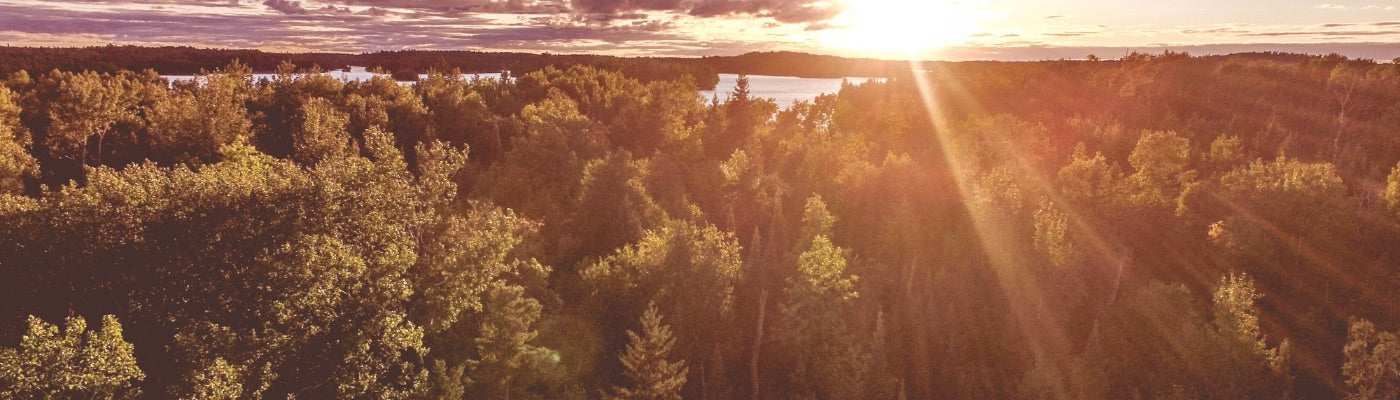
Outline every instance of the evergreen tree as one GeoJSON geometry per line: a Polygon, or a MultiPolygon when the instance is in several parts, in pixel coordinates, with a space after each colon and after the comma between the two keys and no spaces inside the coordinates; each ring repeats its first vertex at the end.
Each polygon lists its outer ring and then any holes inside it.
{"type": "Polygon", "coordinates": [[[629,382],[628,387],[614,387],[614,394],[607,398],[616,400],[681,400],[680,392],[686,382],[687,368],[684,361],[668,361],[668,356],[675,342],[668,325],[662,325],[662,317],[654,305],[649,305],[641,319],[641,334],[628,330],[630,341],[625,352],[620,358],[625,370],[624,374],[629,382]]]}

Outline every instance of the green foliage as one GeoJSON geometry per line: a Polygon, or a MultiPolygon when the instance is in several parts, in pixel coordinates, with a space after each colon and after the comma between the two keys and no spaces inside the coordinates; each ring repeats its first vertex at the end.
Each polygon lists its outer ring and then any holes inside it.
{"type": "Polygon", "coordinates": [[[157,97],[150,107],[147,117],[150,125],[148,129],[149,144],[155,160],[196,164],[214,161],[220,147],[250,134],[252,122],[248,114],[247,102],[253,97],[251,70],[240,64],[232,64],[226,71],[198,77],[202,81],[197,87],[187,90],[173,90],[157,97]]]}
{"type": "Polygon", "coordinates": [[[246,373],[239,368],[231,365],[222,358],[215,358],[208,366],[196,372],[189,380],[191,384],[191,392],[181,396],[183,398],[202,400],[233,400],[242,398],[244,392],[240,377],[246,373]]]}
{"type": "Polygon", "coordinates": [[[1194,180],[1195,172],[1187,169],[1191,161],[1191,149],[1189,140],[1172,131],[1153,131],[1144,133],[1137,143],[1128,159],[1135,173],[1127,177],[1130,199],[1133,204],[1152,206],[1163,206],[1173,204],[1185,186],[1194,180]]]}
{"type": "Polygon", "coordinates": [[[649,305],[641,318],[641,335],[629,329],[627,333],[630,339],[626,351],[620,358],[625,370],[624,374],[630,386],[613,388],[613,395],[607,396],[608,399],[629,400],[681,400],[680,390],[686,385],[687,368],[684,361],[668,361],[669,355],[675,342],[671,335],[670,327],[663,324],[662,318],[655,305],[649,305]]]}
{"type": "Polygon", "coordinates": [[[29,330],[21,339],[19,348],[0,348],[0,395],[9,398],[55,399],[68,398],[114,399],[139,398],[142,392],[134,385],[145,378],[145,374],[137,367],[132,344],[123,339],[122,326],[114,316],[104,316],[101,330],[88,332],[85,320],[81,317],[69,317],[63,330],[32,316],[28,319],[29,330]]]}
{"type": "Polygon", "coordinates": [[[1347,229],[1348,208],[1352,207],[1346,199],[1346,187],[1333,165],[1325,163],[1306,163],[1291,159],[1280,157],[1271,162],[1256,161],[1247,166],[1238,168],[1220,177],[1217,199],[1222,210],[1216,211],[1224,217],[1211,233],[1211,240],[1241,256],[1262,260],[1295,254],[1300,241],[1316,246],[1335,239],[1335,234],[1347,229]]]}
{"type": "Polygon", "coordinates": [[[7,194],[19,194],[24,191],[26,181],[37,176],[39,172],[39,166],[33,156],[29,153],[31,142],[29,134],[19,121],[20,109],[12,91],[6,87],[0,86],[0,195],[7,194]]]}
{"type": "Polygon", "coordinates": [[[1225,359],[1220,370],[1214,372],[1216,381],[1208,381],[1215,385],[1211,388],[1218,397],[1248,397],[1253,398],[1265,397],[1284,398],[1292,391],[1292,374],[1288,340],[1283,340],[1278,348],[1269,348],[1259,326],[1259,312],[1254,302],[1261,297],[1252,278],[1244,274],[1232,274],[1221,279],[1214,292],[1213,299],[1216,332],[1223,348],[1218,355],[1225,359]]]}
{"type": "Polygon", "coordinates": [[[1387,178],[1387,183],[1383,197],[1392,212],[1400,216],[1400,164],[1397,164],[1390,172],[1387,178]]]}
{"type": "Polygon", "coordinates": [[[1245,161],[1241,138],[1238,136],[1230,136],[1220,135],[1211,144],[1208,153],[1205,154],[1204,160],[1210,167],[1216,171],[1226,171],[1245,161]]]}
{"type": "MultiPolygon", "coordinates": [[[[161,169],[150,165],[132,166],[123,171],[92,170],[87,186],[66,188],[41,199],[36,207],[7,217],[6,241],[21,246],[42,245],[50,251],[7,253],[16,264],[67,265],[58,276],[35,277],[33,289],[64,288],[59,298],[116,298],[150,343],[145,355],[168,358],[182,368],[206,370],[174,389],[181,393],[228,393],[236,383],[245,395],[276,396],[280,394],[397,398],[416,394],[426,378],[426,366],[409,361],[428,353],[423,335],[449,327],[462,311],[480,309],[481,298],[497,278],[517,265],[505,256],[529,226],[507,213],[484,206],[462,216],[439,214],[456,195],[447,179],[465,155],[425,146],[423,173],[415,180],[387,135],[372,129],[366,136],[366,151],[374,160],[357,157],[324,159],[311,170],[263,155],[239,142],[224,148],[221,162],[192,171],[185,168],[161,169]],[[211,216],[197,224],[182,222],[189,215],[211,216]],[[149,336],[155,332],[173,332],[170,342],[149,336]],[[86,277],[69,283],[63,276],[86,277]],[[137,276],[154,276],[157,280],[133,279],[137,276]]],[[[106,308],[100,303],[84,303],[78,308],[106,308]]]]}
{"type": "Polygon", "coordinates": [[[1259,297],[1252,279],[1245,275],[1232,275],[1222,278],[1214,293],[1214,326],[1201,316],[1184,287],[1155,284],[1141,290],[1111,313],[1100,330],[1091,360],[1102,363],[1102,372],[1107,379],[1108,397],[1145,397],[1168,398],[1184,396],[1195,398],[1287,398],[1291,392],[1292,374],[1289,363],[1289,346],[1286,341],[1277,348],[1268,348],[1258,326],[1258,311],[1253,302],[1259,297]]]}
{"type": "Polygon", "coordinates": [[[1350,391],[1348,399],[1367,400],[1395,399],[1400,397],[1400,336],[1395,332],[1378,331],[1372,322],[1362,319],[1355,319],[1349,328],[1348,341],[1343,350],[1345,361],[1342,371],[1350,391]]]}
{"type": "Polygon", "coordinates": [[[828,306],[848,302],[859,296],[854,287],[858,277],[845,275],[847,254],[845,250],[835,246],[823,234],[813,238],[809,249],[800,256],[798,264],[798,276],[789,281],[790,314],[802,314],[804,308],[817,309],[833,308],[828,306]]]}
{"type": "Polygon", "coordinates": [[[576,214],[568,223],[568,230],[576,244],[575,259],[600,256],[627,243],[641,239],[645,231],[661,225],[667,217],[648,192],[644,182],[650,170],[647,160],[634,160],[629,153],[622,151],[588,162],[583,171],[575,204],[575,210],[589,210],[576,214]]]}
{"type": "Polygon", "coordinates": [[[789,278],[785,293],[787,297],[780,310],[779,330],[774,337],[792,360],[788,380],[795,390],[791,395],[798,398],[887,398],[893,389],[893,379],[884,372],[883,329],[877,321],[874,336],[852,321],[853,302],[860,295],[856,290],[857,277],[846,272],[848,251],[833,245],[825,235],[819,235],[812,239],[809,249],[801,254],[798,261],[798,275],[789,278]]]}
{"type": "Polygon", "coordinates": [[[716,347],[727,343],[730,338],[714,333],[725,331],[732,323],[735,285],[739,282],[742,250],[734,236],[709,225],[699,226],[689,222],[674,220],[657,229],[647,231],[637,243],[624,247],[584,269],[581,276],[591,291],[591,308],[604,316],[608,326],[615,326],[643,311],[643,307],[651,304],[669,315],[682,316],[672,323],[676,334],[678,354],[683,358],[702,364],[714,359],[716,347]]]}
{"type": "Polygon", "coordinates": [[[299,114],[300,128],[295,137],[294,146],[294,157],[297,161],[306,165],[314,165],[324,160],[348,156],[351,152],[352,144],[347,129],[350,118],[348,114],[338,110],[330,101],[322,98],[312,98],[302,105],[299,114]]]}
{"type": "Polygon", "coordinates": [[[1070,226],[1069,217],[1053,203],[1046,203],[1033,214],[1035,232],[1034,241],[1036,248],[1044,253],[1054,267],[1061,268],[1071,267],[1080,261],[1081,254],[1070,234],[1070,226]]]}
{"type": "Polygon", "coordinates": [[[1070,200],[1085,204],[1098,204],[1111,203],[1119,199],[1118,188],[1121,173],[1116,166],[1110,165],[1102,153],[1095,153],[1093,157],[1088,156],[1082,141],[1075,149],[1069,164],[1061,168],[1058,172],[1058,184],[1061,194],[1070,200]]]}
{"type": "Polygon", "coordinates": [[[98,164],[103,163],[103,142],[115,129],[118,124],[134,122],[138,115],[138,86],[142,84],[127,73],[111,75],[88,72],[76,74],[55,72],[47,78],[58,82],[57,95],[48,109],[48,117],[51,121],[45,145],[51,157],[73,160],[86,165],[91,158],[98,164]],[[95,149],[89,151],[89,144],[95,137],[95,149]]]}
{"type": "Polygon", "coordinates": [[[504,142],[499,125],[500,118],[493,114],[486,101],[484,93],[473,89],[472,85],[463,81],[456,75],[431,74],[427,79],[419,82],[415,87],[417,93],[425,107],[430,110],[427,121],[428,130],[438,139],[457,145],[466,145],[473,149],[477,157],[483,160],[496,160],[504,150],[504,142]]]}

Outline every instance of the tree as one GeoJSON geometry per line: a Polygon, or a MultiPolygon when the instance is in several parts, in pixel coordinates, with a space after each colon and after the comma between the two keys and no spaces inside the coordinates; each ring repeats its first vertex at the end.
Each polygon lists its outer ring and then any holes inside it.
{"type": "Polygon", "coordinates": [[[1378,331],[1371,322],[1363,319],[1353,319],[1348,335],[1348,341],[1343,350],[1345,361],[1343,369],[1347,385],[1352,389],[1348,399],[1357,400],[1392,400],[1400,398],[1400,335],[1395,332],[1378,331]]]}
{"type": "Polygon", "coordinates": [[[1174,202],[1186,184],[1194,179],[1195,172],[1186,170],[1192,158],[1189,140],[1172,131],[1150,131],[1143,134],[1129,157],[1129,161],[1135,172],[1126,179],[1130,189],[1130,198],[1134,204],[1154,206],[1166,206],[1174,202]]]}
{"type": "Polygon", "coordinates": [[[238,138],[250,136],[252,124],[249,116],[247,103],[252,97],[252,71],[245,65],[234,63],[224,71],[199,77],[201,83],[197,86],[187,89],[176,88],[158,96],[150,108],[147,118],[150,123],[148,133],[153,159],[166,162],[182,162],[194,164],[214,162],[220,147],[238,138]]]}
{"type": "Polygon", "coordinates": [[[705,146],[711,157],[716,158],[726,157],[744,145],[749,138],[760,132],[777,109],[777,105],[770,100],[754,98],[750,94],[749,80],[746,75],[741,75],[738,79],[734,90],[722,106],[725,125],[712,127],[718,129],[705,139],[705,146]]]}
{"type": "MultiPolygon", "coordinates": [[[[672,323],[677,341],[676,350],[679,356],[702,366],[717,362],[718,350],[731,339],[725,332],[730,328],[735,288],[743,261],[740,256],[742,249],[734,236],[711,225],[699,225],[686,221],[673,220],[656,229],[649,230],[635,243],[624,247],[584,269],[581,274],[586,287],[592,290],[590,297],[591,309],[603,316],[606,326],[623,326],[646,307],[656,307],[668,315],[685,316],[672,323]]],[[[713,368],[699,368],[691,382],[708,386],[718,379],[713,368]]],[[[619,334],[609,342],[614,348],[621,347],[624,339],[619,334]]]]}
{"type": "Polygon", "coordinates": [[[37,177],[39,170],[37,162],[30,154],[31,137],[27,131],[20,123],[19,117],[21,111],[12,91],[0,84],[0,194],[18,194],[24,191],[26,180],[37,177]]]}
{"type": "Polygon", "coordinates": [[[1336,128],[1332,143],[1332,151],[1331,156],[1333,163],[1337,162],[1341,152],[1341,144],[1342,138],[1351,121],[1349,114],[1353,105],[1353,98],[1357,88],[1366,83],[1366,74],[1355,67],[1349,62],[1344,61],[1337,64],[1330,72],[1326,84],[1327,88],[1334,96],[1338,104],[1338,110],[1335,119],[1336,128]]]}
{"type": "Polygon", "coordinates": [[[230,364],[222,358],[216,358],[205,368],[197,371],[187,380],[192,383],[192,391],[181,397],[194,400],[234,400],[242,398],[244,392],[240,377],[247,372],[230,364]]]}
{"type": "Polygon", "coordinates": [[[675,342],[669,327],[662,324],[662,318],[654,304],[648,306],[641,319],[641,335],[629,329],[627,333],[630,338],[626,351],[620,358],[625,370],[624,374],[631,385],[624,387],[614,387],[613,393],[608,399],[625,400],[681,400],[680,392],[686,382],[687,368],[684,361],[668,361],[669,354],[675,342]]]}
{"type": "MultiPolygon", "coordinates": [[[[887,398],[892,393],[894,380],[885,373],[883,338],[870,332],[881,333],[879,320],[874,330],[864,328],[853,322],[853,302],[859,295],[855,285],[859,278],[846,272],[848,251],[834,245],[824,232],[812,238],[807,250],[799,256],[797,275],[789,278],[785,292],[787,299],[780,308],[779,327],[774,337],[791,361],[789,383],[806,397],[833,399],[852,398],[887,398]]],[[[819,198],[809,198],[804,220],[809,230],[819,231],[832,223],[819,198]]]]}
{"type": "Polygon", "coordinates": [[[637,160],[625,151],[619,151],[602,158],[592,160],[584,167],[577,196],[574,200],[575,210],[586,210],[574,214],[568,223],[568,230],[577,244],[571,258],[565,260],[574,262],[590,257],[601,256],[628,243],[641,239],[646,231],[659,226],[666,221],[667,215],[656,203],[644,185],[649,172],[649,163],[645,160],[637,160]]]}
{"type": "Polygon", "coordinates": [[[1387,178],[1387,185],[1383,196],[1391,211],[1400,217],[1400,163],[1398,163],[1390,172],[1387,178]]]}
{"type": "Polygon", "coordinates": [[[88,332],[85,320],[81,317],[69,317],[63,330],[32,316],[28,319],[29,329],[17,349],[10,348],[0,349],[0,396],[8,398],[86,398],[99,399],[138,398],[142,392],[134,385],[145,378],[134,357],[132,344],[122,339],[122,327],[115,317],[108,315],[103,318],[101,330],[88,332]]]}
{"type": "Polygon", "coordinates": [[[347,129],[350,120],[349,115],[336,109],[333,103],[323,98],[312,98],[303,104],[299,112],[300,128],[294,141],[294,159],[305,165],[314,165],[319,162],[331,158],[342,157],[351,154],[352,144],[347,129]]]}
{"type": "Polygon", "coordinates": [[[1213,295],[1213,300],[1216,334],[1222,350],[1217,353],[1222,359],[1215,370],[1203,375],[1205,382],[1213,384],[1211,390],[1216,398],[1285,398],[1291,390],[1292,378],[1289,368],[1289,343],[1286,339],[1276,348],[1269,348],[1260,329],[1258,311],[1254,301],[1262,297],[1249,274],[1232,274],[1221,278],[1213,295]]]}
{"type": "Polygon", "coordinates": [[[1117,200],[1117,188],[1121,177],[1121,173],[1116,166],[1111,166],[1104,155],[1097,151],[1091,158],[1087,153],[1084,144],[1080,143],[1075,148],[1069,163],[1059,170],[1058,177],[1059,190],[1064,197],[1079,204],[1103,205],[1117,200]]]}
{"type": "Polygon", "coordinates": [[[98,164],[103,164],[103,144],[108,135],[113,133],[117,124],[135,119],[137,115],[136,82],[125,74],[115,76],[90,72],[76,74],[56,72],[55,78],[59,81],[58,94],[49,109],[48,116],[51,121],[46,144],[52,157],[73,160],[85,165],[92,159],[98,164]],[[95,157],[89,157],[89,140],[96,138],[95,157]]]}
{"type": "Polygon", "coordinates": [[[1033,216],[1035,232],[1034,241],[1036,249],[1041,251],[1059,272],[1075,266],[1080,262],[1081,253],[1076,244],[1070,229],[1069,217],[1052,202],[1044,203],[1034,212],[1033,216]]]}
{"type": "Polygon", "coordinates": [[[1198,312],[1187,289],[1179,285],[1167,285],[1155,282],[1129,296],[1109,311],[1095,335],[1089,359],[1102,366],[1108,398],[1191,396],[1198,398],[1287,398],[1291,393],[1292,376],[1289,367],[1289,346],[1286,341],[1274,348],[1268,347],[1258,325],[1258,311],[1253,302],[1260,297],[1249,275],[1232,274],[1222,278],[1212,296],[1213,324],[1198,312]]]}

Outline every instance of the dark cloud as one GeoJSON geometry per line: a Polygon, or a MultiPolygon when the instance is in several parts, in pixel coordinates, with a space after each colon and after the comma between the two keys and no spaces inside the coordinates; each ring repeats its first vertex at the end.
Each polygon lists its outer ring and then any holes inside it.
{"type": "Polygon", "coordinates": [[[285,14],[293,15],[304,14],[308,12],[300,4],[300,2],[287,0],[267,0],[262,4],[285,14]]]}
{"type": "Polygon", "coordinates": [[[390,14],[390,12],[384,9],[377,7],[371,7],[359,12],[355,14],[359,15],[363,15],[377,17],[382,17],[390,14]]]}
{"type": "Polygon", "coordinates": [[[769,17],[784,23],[802,23],[823,21],[831,19],[844,10],[844,5],[840,2],[816,0],[698,0],[686,11],[692,16],[705,17],[743,15],[769,17]]]}
{"type": "Polygon", "coordinates": [[[601,14],[612,14],[639,11],[676,11],[683,10],[688,6],[683,0],[572,0],[571,3],[573,11],[582,13],[601,14]]]}
{"type": "Polygon", "coordinates": [[[430,49],[551,51],[555,52],[622,51],[652,52],[675,47],[664,43],[680,43],[690,41],[689,37],[670,32],[677,22],[664,19],[637,19],[606,26],[583,24],[566,15],[560,24],[543,24],[528,20],[518,25],[503,25],[500,21],[469,15],[461,15],[450,18],[402,19],[384,20],[373,15],[388,12],[379,8],[368,8],[352,14],[342,6],[307,8],[307,2],[287,4],[268,0],[266,5],[254,3],[253,7],[278,7],[288,11],[273,15],[218,15],[146,10],[91,12],[59,8],[30,8],[0,3],[0,38],[13,38],[9,32],[20,32],[24,35],[61,37],[68,36],[99,37],[103,42],[157,45],[183,45],[273,49],[298,48],[319,51],[347,52],[413,48],[430,49]],[[305,30],[306,26],[315,26],[332,34],[305,30]]]}
{"type": "Polygon", "coordinates": [[[809,0],[570,0],[571,12],[580,14],[613,15],[645,11],[672,12],[705,18],[712,17],[744,16],[771,18],[784,23],[807,23],[828,20],[840,13],[844,8],[839,1],[809,0]]]}
{"type": "Polygon", "coordinates": [[[399,8],[423,10],[458,12],[481,13],[528,14],[542,14],[565,13],[571,11],[567,0],[330,0],[349,5],[359,5],[383,8],[399,8]]]}

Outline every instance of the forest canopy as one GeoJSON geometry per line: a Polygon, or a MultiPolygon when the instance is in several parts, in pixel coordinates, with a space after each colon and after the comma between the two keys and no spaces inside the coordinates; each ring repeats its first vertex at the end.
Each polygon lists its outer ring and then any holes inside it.
{"type": "MultiPolygon", "coordinates": [[[[253,80],[259,57],[215,66],[167,57],[169,65],[206,70],[202,80],[170,83],[141,62],[86,67],[77,53],[70,60],[8,71],[0,90],[0,275],[0,396],[20,398],[765,398],[1393,398],[1400,393],[1400,252],[1400,65],[1332,56],[1131,54],[1118,60],[932,64],[784,108],[752,94],[745,79],[723,98],[701,99],[696,63],[625,59],[521,68],[512,80],[468,79],[442,68],[407,86],[386,77],[354,82],[295,72],[342,62],[281,63],[273,79],[253,80]]],[[[177,50],[97,49],[159,59],[177,50]]],[[[360,55],[415,63],[413,54],[360,55]]]]}

